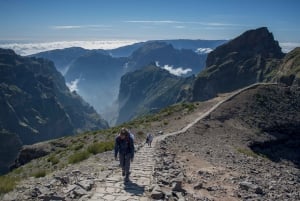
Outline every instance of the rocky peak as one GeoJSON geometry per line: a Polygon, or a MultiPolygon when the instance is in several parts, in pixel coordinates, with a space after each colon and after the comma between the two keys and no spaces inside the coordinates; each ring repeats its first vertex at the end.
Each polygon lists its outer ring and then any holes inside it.
{"type": "Polygon", "coordinates": [[[254,55],[260,55],[266,58],[276,58],[280,59],[284,56],[279,45],[278,41],[274,40],[273,34],[265,27],[260,28],[246,31],[241,35],[225,44],[220,46],[208,55],[206,63],[206,67],[223,62],[220,58],[224,58],[224,56],[234,52],[243,58],[250,57],[254,55]]]}
{"type": "Polygon", "coordinates": [[[195,82],[193,92],[193,100],[206,100],[214,97],[219,93],[225,93],[259,82],[266,82],[272,80],[278,69],[279,64],[284,55],[281,51],[281,49],[277,41],[275,41],[272,32],[271,34],[265,26],[254,30],[247,31],[241,35],[227,43],[218,47],[208,55],[205,70],[201,72],[195,82]]]}

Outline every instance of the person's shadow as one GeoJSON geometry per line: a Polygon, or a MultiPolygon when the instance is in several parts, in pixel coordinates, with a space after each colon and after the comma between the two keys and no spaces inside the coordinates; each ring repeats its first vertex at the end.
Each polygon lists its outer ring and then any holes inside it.
{"type": "Polygon", "coordinates": [[[145,189],[145,187],[132,182],[133,181],[126,181],[128,182],[124,182],[125,187],[124,188],[125,191],[132,194],[137,195],[142,195],[144,193],[145,189]]]}

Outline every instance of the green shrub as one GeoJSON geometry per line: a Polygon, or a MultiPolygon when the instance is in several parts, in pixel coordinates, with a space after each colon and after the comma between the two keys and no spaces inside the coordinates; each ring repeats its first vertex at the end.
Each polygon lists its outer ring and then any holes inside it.
{"type": "Polygon", "coordinates": [[[0,195],[3,194],[8,193],[6,192],[12,191],[15,187],[17,183],[17,179],[9,176],[0,176],[0,195]]]}
{"type": "Polygon", "coordinates": [[[36,178],[45,177],[46,175],[46,171],[42,169],[39,169],[35,171],[32,175],[33,176],[36,178]]]}
{"type": "Polygon", "coordinates": [[[79,144],[77,144],[72,147],[73,150],[77,151],[83,148],[85,146],[81,143],[79,144]]]}
{"type": "Polygon", "coordinates": [[[88,152],[94,154],[94,155],[100,153],[107,151],[112,150],[114,146],[114,142],[112,141],[107,141],[109,142],[104,142],[94,143],[87,148],[88,152]]]}
{"type": "Polygon", "coordinates": [[[57,158],[53,155],[51,155],[47,160],[47,161],[52,163],[52,165],[58,164],[59,163],[59,159],[57,158]]]}
{"type": "Polygon", "coordinates": [[[70,156],[68,160],[70,164],[71,163],[72,164],[77,163],[84,160],[88,158],[90,153],[86,151],[80,151],[82,152],[77,152],[70,156]]]}

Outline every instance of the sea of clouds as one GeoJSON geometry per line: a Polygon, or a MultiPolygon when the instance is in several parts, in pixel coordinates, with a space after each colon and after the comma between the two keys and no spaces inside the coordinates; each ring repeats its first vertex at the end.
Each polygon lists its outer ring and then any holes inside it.
{"type": "MultiPolygon", "coordinates": [[[[56,49],[62,49],[72,47],[81,47],[87,49],[113,49],[124,46],[133,44],[139,42],[143,41],[131,40],[100,40],[98,41],[69,41],[47,42],[40,42],[42,43],[34,42],[27,43],[21,42],[13,42],[15,43],[7,42],[0,42],[0,48],[12,49],[18,54],[25,56],[45,51],[56,49]]],[[[280,43],[283,52],[286,53],[290,51],[296,47],[300,47],[300,43],[292,43],[286,42],[284,43],[280,43]]],[[[206,54],[213,50],[209,48],[202,48],[197,48],[196,52],[199,54],[206,54]]]]}
{"type": "Polygon", "coordinates": [[[20,42],[12,43],[0,43],[0,48],[11,49],[12,49],[18,54],[25,56],[45,51],[57,49],[62,49],[72,47],[81,47],[87,49],[113,49],[124,46],[129,45],[136,43],[141,41],[131,40],[105,40],[103,41],[65,41],[53,42],[31,43],[18,43],[20,42]]]}

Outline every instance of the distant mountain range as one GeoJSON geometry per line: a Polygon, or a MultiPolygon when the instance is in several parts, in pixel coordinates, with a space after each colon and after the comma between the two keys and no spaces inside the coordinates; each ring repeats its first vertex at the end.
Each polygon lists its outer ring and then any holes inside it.
{"type": "Polygon", "coordinates": [[[44,58],[52,60],[55,64],[58,70],[63,73],[67,82],[71,89],[75,90],[89,103],[106,119],[113,125],[118,117],[118,104],[117,100],[121,78],[125,73],[134,71],[150,64],[156,63],[156,65],[166,69],[175,74],[186,77],[200,72],[204,68],[207,52],[224,43],[224,40],[162,40],[160,41],[151,41],[138,43],[111,50],[87,50],[80,48],[69,48],[61,50],[55,50],[39,53],[31,56],[44,58]]]}

